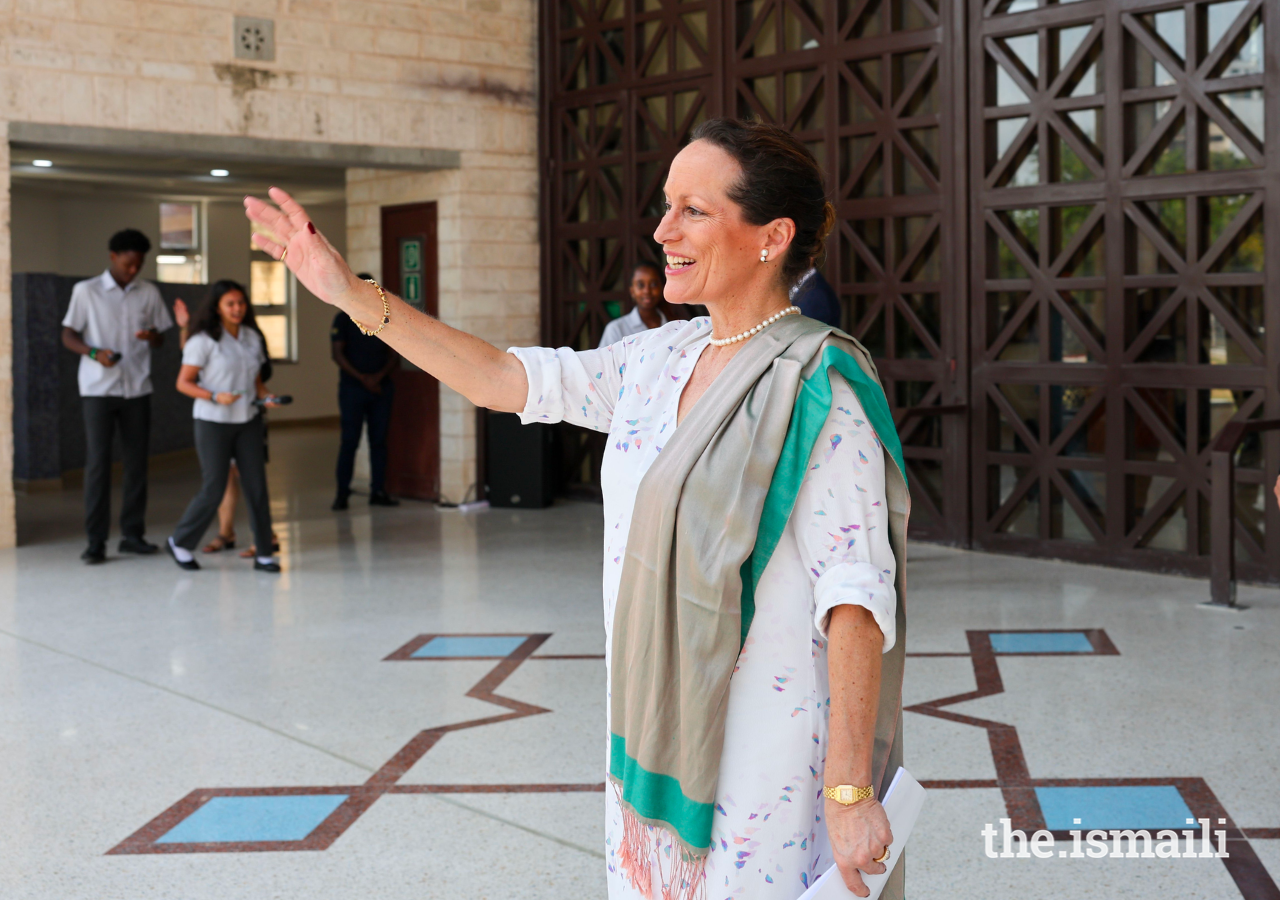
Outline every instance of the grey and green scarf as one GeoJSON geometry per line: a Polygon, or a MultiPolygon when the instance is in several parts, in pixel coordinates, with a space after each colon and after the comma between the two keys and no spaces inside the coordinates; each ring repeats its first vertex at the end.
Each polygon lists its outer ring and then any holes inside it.
{"type": "Polygon", "coordinates": [[[900,442],[871,357],[855,340],[814,320],[789,316],[750,340],[732,359],[679,426],[639,485],[615,610],[612,638],[609,776],[624,810],[623,868],[642,891],[650,890],[645,826],[659,827],[674,839],[680,857],[663,879],[678,894],[695,894],[709,849],[731,676],[752,621],[755,589],[790,517],[814,445],[831,409],[830,369],[850,383],[891,463],[885,470],[891,543],[897,562],[897,643],[883,658],[874,755],[875,781],[882,795],[901,760],[901,691],[905,626],[905,539],[909,500],[900,442]]]}

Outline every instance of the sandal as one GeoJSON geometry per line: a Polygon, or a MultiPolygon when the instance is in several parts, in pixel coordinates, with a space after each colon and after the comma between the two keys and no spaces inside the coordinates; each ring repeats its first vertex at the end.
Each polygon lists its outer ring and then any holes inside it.
{"type": "MultiPolygon", "coordinates": [[[[257,556],[256,545],[252,545],[241,552],[239,556],[246,559],[257,556]]],[[[273,554],[279,552],[280,546],[278,538],[273,532],[273,543],[272,550],[273,554]]]]}
{"type": "Polygon", "coordinates": [[[219,535],[202,548],[202,552],[208,554],[217,553],[225,549],[233,549],[236,543],[234,534],[227,536],[219,535]]]}

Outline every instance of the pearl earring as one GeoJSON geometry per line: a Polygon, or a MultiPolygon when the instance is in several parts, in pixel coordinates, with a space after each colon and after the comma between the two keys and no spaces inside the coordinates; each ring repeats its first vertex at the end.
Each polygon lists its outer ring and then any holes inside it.
{"type": "Polygon", "coordinates": [[[769,253],[768,249],[763,249],[761,253],[760,260],[761,263],[767,262],[768,254],[769,253]]]}

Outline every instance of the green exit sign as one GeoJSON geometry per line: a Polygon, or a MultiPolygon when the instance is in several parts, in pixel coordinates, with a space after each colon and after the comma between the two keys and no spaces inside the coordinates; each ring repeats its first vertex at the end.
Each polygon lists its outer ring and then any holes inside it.
{"type": "Polygon", "coordinates": [[[405,274],[402,280],[403,299],[409,304],[418,308],[422,308],[421,277],[419,274],[405,274]]]}
{"type": "Polygon", "coordinates": [[[403,238],[400,242],[400,259],[401,293],[404,300],[417,309],[425,311],[425,302],[423,296],[423,240],[419,238],[403,238]]]}
{"type": "Polygon", "coordinates": [[[422,242],[418,239],[407,239],[402,242],[401,253],[401,265],[403,273],[421,272],[422,266],[422,242]]]}

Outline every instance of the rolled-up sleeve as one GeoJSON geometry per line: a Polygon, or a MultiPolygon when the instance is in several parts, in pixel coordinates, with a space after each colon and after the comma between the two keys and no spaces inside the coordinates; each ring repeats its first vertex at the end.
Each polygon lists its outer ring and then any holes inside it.
{"type": "Polygon", "coordinates": [[[813,580],[815,628],[826,638],[831,610],[846,603],[861,606],[869,610],[884,636],[883,651],[891,650],[896,640],[896,563],[890,543],[885,485],[884,452],[854,392],[837,372],[830,370],[833,393],[832,410],[817,440],[794,509],[800,554],[813,580]]]}
{"type": "Polygon", "coordinates": [[[536,422],[551,423],[563,421],[608,433],[626,369],[626,345],[616,344],[599,350],[575,351],[569,348],[511,348],[507,350],[520,360],[526,372],[529,390],[524,408],[520,414],[521,422],[527,424],[536,422]]]}

